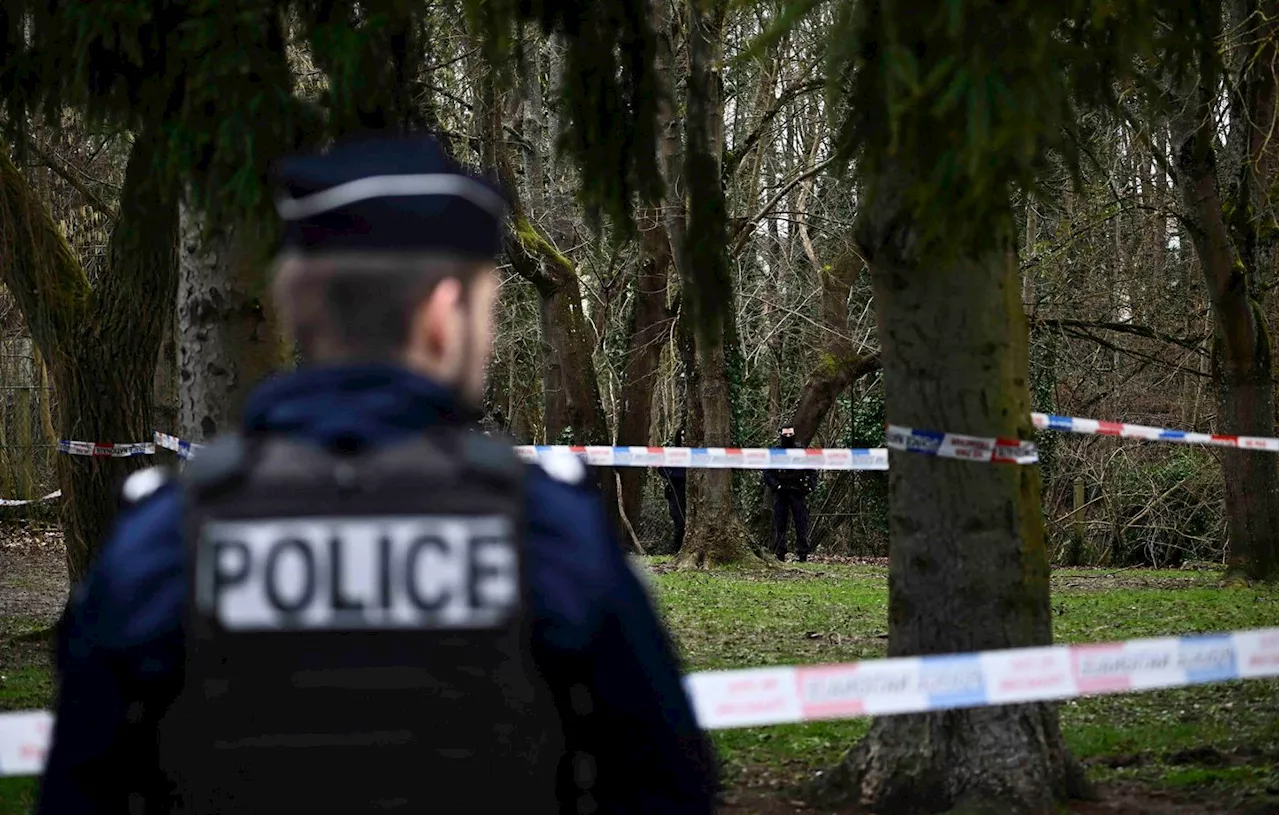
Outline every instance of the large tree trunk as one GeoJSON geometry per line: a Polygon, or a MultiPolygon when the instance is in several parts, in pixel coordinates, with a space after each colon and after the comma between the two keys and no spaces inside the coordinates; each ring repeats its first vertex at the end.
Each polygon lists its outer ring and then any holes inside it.
{"type": "MultiPolygon", "coordinates": [[[[1037,467],[966,462],[896,451],[891,453],[890,496],[889,656],[943,654],[1046,645],[1052,641],[1048,568],[1037,467]]],[[[1027,333],[1011,239],[981,255],[938,262],[940,246],[922,246],[900,193],[910,179],[903,168],[887,165],[875,181],[876,203],[859,214],[859,242],[871,268],[885,382],[887,421],[897,425],[989,437],[1030,436],[1027,333]]],[[[829,802],[849,802],[877,812],[914,813],[946,811],[1053,814],[1057,802],[1084,791],[1083,775],[1063,744],[1055,705],[1032,703],[876,719],[871,730],[816,791],[829,802]]]]}
{"type": "Polygon", "coordinates": [[[177,319],[176,308],[163,312],[163,326],[161,344],[157,359],[153,384],[153,416],[155,428],[167,433],[174,433],[179,426],[180,404],[181,395],[179,385],[177,319]]]}
{"type": "MultiPolygon", "coordinates": [[[[715,68],[720,54],[725,3],[718,1],[688,3],[689,74],[686,99],[685,180],[688,186],[690,220],[684,243],[686,261],[682,269],[686,307],[708,290],[693,291],[695,269],[700,279],[714,281],[710,295],[727,299],[718,309],[695,307],[692,312],[698,323],[693,332],[695,357],[699,378],[700,427],[691,428],[694,440],[704,446],[732,446],[735,434],[729,364],[736,340],[732,278],[729,270],[725,198],[721,175],[723,103],[715,68]]],[[[702,568],[756,558],[734,505],[732,470],[705,470],[692,473],[688,481],[688,520],[685,541],[675,561],[680,568],[702,568]]]]}
{"type": "MultiPolygon", "coordinates": [[[[1175,124],[1177,181],[1187,216],[1187,224],[1200,264],[1214,323],[1213,374],[1218,410],[1218,433],[1253,436],[1275,436],[1276,407],[1269,328],[1260,304],[1254,299],[1255,278],[1262,270],[1252,264],[1274,259],[1273,249],[1259,249],[1256,232],[1268,232],[1274,245],[1274,211],[1267,206],[1251,217],[1240,217],[1229,229],[1219,186],[1212,107],[1218,90],[1215,58],[1208,53],[1201,57],[1200,80],[1186,109],[1175,124]]],[[[1277,540],[1280,535],[1280,495],[1275,457],[1254,451],[1227,449],[1220,451],[1226,488],[1228,524],[1227,578],[1272,581],[1277,577],[1277,540]]],[[[1247,85],[1248,116],[1235,125],[1249,128],[1241,143],[1249,145],[1241,168],[1228,168],[1241,182],[1241,204],[1247,205],[1257,188],[1270,188],[1274,178],[1276,87],[1274,75],[1275,45],[1273,29],[1247,85]],[[1264,175],[1269,164],[1272,176],[1264,175]]]]}
{"type": "Polygon", "coordinates": [[[186,205],[181,212],[180,280],[177,306],[181,392],[178,435],[198,443],[239,426],[240,412],[248,392],[266,375],[290,361],[263,290],[269,260],[264,241],[255,241],[235,232],[201,235],[203,219],[186,205]]]}
{"type": "MultiPolygon", "coordinates": [[[[656,376],[664,340],[670,328],[670,320],[667,310],[667,283],[671,262],[670,244],[665,230],[656,220],[661,216],[655,212],[641,224],[641,242],[643,255],[634,296],[629,341],[623,377],[621,405],[618,420],[618,441],[625,445],[649,445],[654,395],[657,385],[656,376]]],[[[639,468],[620,468],[619,477],[623,513],[634,526],[639,520],[646,470],[639,468]]]]}
{"type": "Polygon", "coordinates": [[[854,252],[846,252],[832,267],[818,269],[822,282],[822,306],[825,343],[818,365],[809,373],[790,423],[795,429],[797,445],[806,446],[811,442],[836,399],[856,379],[880,369],[879,356],[856,354],[848,323],[848,298],[863,264],[862,258],[854,252]]]}
{"type": "MultiPolygon", "coordinates": [[[[172,309],[176,282],[177,197],[156,171],[160,134],[148,131],[137,135],[130,153],[118,216],[108,246],[108,269],[92,288],[46,211],[4,152],[0,150],[0,275],[13,294],[50,370],[58,405],[57,428],[61,439],[111,443],[150,442],[153,434],[153,384],[165,320],[156,316],[172,309]]],[[[83,578],[115,514],[118,485],[129,473],[148,463],[146,457],[114,458],[63,455],[57,460],[68,573],[73,585],[83,578]]]]}

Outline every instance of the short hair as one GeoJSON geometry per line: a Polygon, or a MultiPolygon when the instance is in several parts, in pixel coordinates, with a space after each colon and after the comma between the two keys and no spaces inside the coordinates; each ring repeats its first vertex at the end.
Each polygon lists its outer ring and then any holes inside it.
{"type": "Polygon", "coordinates": [[[461,281],[464,294],[481,271],[492,266],[492,261],[437,253],[351,252],[312,254],[285,251],[275,261],[272,295],[286,330],[293,337],[303,358],[313,361],[387,361],[396,359],[407,347],[414,312],[442,280],[453,278],[461,281]]]}

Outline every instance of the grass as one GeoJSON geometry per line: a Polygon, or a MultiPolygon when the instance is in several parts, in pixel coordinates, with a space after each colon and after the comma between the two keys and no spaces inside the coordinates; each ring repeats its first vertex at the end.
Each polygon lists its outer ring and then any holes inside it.
{"type": "MultiPolygon", "coordinates": [[[[878,658],[885,655],[886,599],[884,568],[809,563],[793,565],[777,573],[687,573],[664,570],[654,578],[656,597],[690,670],[878,658]]],[[[1209,792],[1221,788],[1252,795],[1274,794],[1277,764],[1277,681],[1256,680],[1075,700],[1062,704],[1064,737],[1097,782],[1137,780],[1158,786],[1209,792]]],[[[1054,573],[1055,638],[1061,642],[1090,642],[1273,626],[1277,624],[1276,589],[1219,588],[1216,572],[1063,570],[1054,573]]],[[[721,731],[713,734],[730,783],[787,787],[833,765],[868,728],[867,720],[846,720],[721,731]]]]}
{"type": "MultiPolygon", "coordinates": [[[[14,615],[0,617],[0,711],[48,707],[53,695],[52,673],[48,653],[48,645],[30,636],[47,628],[47,622],[38,618],[14,615]]],[[[33,809],[38,782],[32,778],[0,778],[0,815],[24,815],[33,809]]]]}
{"type": "MultiPolygon", "coordinates": [[[[671,572],[668,558],[651,558],[653,594],[691,670],[882,658],[887,647],[885,570],[874,566],[808,563],[767,571],[671,572]]],[[[1274,795],[1277,766],[1277,681],[1256,680],[1067,701],[1061,707],[1065,738],[1096,781],[1140,781],[1172,791],[1259,796],[1274,795]]],[[[1063,570],[1054,572],[1055,637],[1062,642],[1087,642],[1273,626],[1278,622],[1276,589],[1220,588],[1216,572],[1063,570]]],[[[868,720],[846,720],[720,731],[713,734],[729,784],[784,789],[835,763],[868,728],[868,720]]],[[[45,706],[53,694],[45,646],[22,638],[43,627],[38,619],[0,616],[0,710],[45,706]]],[[[29,810],[36,786],[31,779],[0,779],[0,815],[19,815],[29,810]]]]}

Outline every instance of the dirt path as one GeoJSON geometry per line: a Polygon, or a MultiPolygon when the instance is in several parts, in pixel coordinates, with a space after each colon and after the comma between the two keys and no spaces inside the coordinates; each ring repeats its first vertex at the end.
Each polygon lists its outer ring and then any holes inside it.
{"type": "Polygon", "coordinates": [[[64,548],[61,532],[53,527],[11,523],[0,526],[0,619],[18,618],[24,623],[38,621],[46,625],[53,623],[63,611],[68,591],[64,548]]]}

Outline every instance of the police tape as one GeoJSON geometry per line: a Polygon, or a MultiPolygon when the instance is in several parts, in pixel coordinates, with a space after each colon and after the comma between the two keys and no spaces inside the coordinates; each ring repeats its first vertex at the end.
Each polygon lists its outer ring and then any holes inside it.
{"type": "MultiPolygon", "coordinates": [[[[707,731],[820,720],[915,713],[1056,700],[1276,676],[1280,671],[1280,629],[1268,629],[1064,646],[1051,646],[970,653],[883,659],[841,664],[786,666],[691,673],[683,682],[700,726],[707,731]]],[[[0,775],[39,775],[52,738],[53,716],[47,711],[0,712],[0,775]]]]}
{"type": "Polygon", "coordinates": [[[156,446],[173,451],[183,459],[189,459],[193,453],[203,447],[203,445],[184,440],[178,437],[154,431],[154,441],[156,446]]]}
{"type": "Polygon", "coordinates": [[[588,465],[622,467],[662,467],[700,469],[771,469],[888,470],[888,456],[886,448],[853,449],[831,448],[786,449],[782,448],[715,448],[534,445],[521,445],[515,447],[518,457],[528,462],[535,462],[552,455],[568,452],[576,455],[588,465]]]}
{"type": "Polygon", "coordinates": [[[911,713],[1043,701],[1273,676],[1280,674],[1280,628],[1225,633],[1066,646],[1055,646],[945,655],[897,658],[831,665],[792,666],[697,673],[686,676],[686,685],[702,728],[722,729],[827,719],[911,713]]]}
{"type": "MultiPolygon", "coordinates": [[[[530,462],[567,450],[593,466],[744,469],[888,470],[887,448],[818,448],[795,449],[763,448],[694,448],[647,446],[600,446],[522,445],[515,448],[522,459],[530,462]]],[[[1033,464],[1039,460],[1034,442],[1013,439],[991,438],[888,425],[886,431],[886,447],[951,459],[999,463],[1033,464]]],[[[1033,412],[1031,416],[1036,429],[1186,444],[1197,444],[1280,453],[1280,439],[1259,437],[1201,433],[1033,412]]],[[[66,454],[103,457],[122,457],[154,454],[156,446],[170,450],[186,460],[203,446],[156,430],[152,442],[121,444],[60,440],[58,449],[66,454]]]]}
{"type": "Polygon", "coordinates": [[[0,498],[0,507],[5,507],[22,506],[51,500],[61,496],[61,490],[57,490],[41,497],[32,499],[8,499],[0,498]]]}
{"type": "Polygon", "coordinates": [[[1038,413],[1032,413],[1033,424],[1037,429],[1084,434],[1112,436],[1164,442],[1207,445],[1273,452],[1280,452],[1280,438],[1273,438],[1197,433],[1154,427],[1038,413]]]}
{"type": "Polygon", "coordinates": [[[1038,462],[1038,453],[1034,442],[1010,439],[979,437],[902,427],[890,424],[886,429],[886,443],[888,448],[944,458],[995,463],[1034,464],[1038,462]]]}
{"type": "Polygon", "coordinates": [[[156,452],[154,442],[119,443],[58,440],[59,452],[70,455],[112,458],[119,458],[143,455],[152,455],[156,452]]]}
{"type": "Polygon", "coordinates": [[[43,772],[47,752],[52,740],[53,716],[46,710],[0,713],[0,777],[11,776],[38,775],[43,772]]]}

